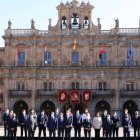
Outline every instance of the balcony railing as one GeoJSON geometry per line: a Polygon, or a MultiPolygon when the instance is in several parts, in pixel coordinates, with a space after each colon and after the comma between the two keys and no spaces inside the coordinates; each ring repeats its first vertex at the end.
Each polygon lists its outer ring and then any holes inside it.
{"type": "Polygon", "coordinates": [[[140,97],[140,90],[126,91],[128,90],[120,90],[120,97],[124,98],[129,97],[133,98],[140,97]]]}
{"type": "Polygon", "coordinates": [[[37,96],[51,96],[56,94],[56,91],[54,90],[49,91],[44,89],[38,89],[37,92],[37,96]]]}
{"type": "MultiPolygon", "coordinates": [[[[36,35],[44,36],[48,35],[48,30],[38,30],[34,29],[36,30],[28,29],[10,29],[12,30],[7,29],[6,31],[5,29],[5,35],[9,35],[20,36],[27,36],[35,34],[36,35]]],[[[138,28],[120,28],[117,30],[117,34],[124,35],[139,35],[140,33],[140,29],[138,28]]],[[[112,30],[101,30],[101,34],[104,35],[111,35],[116,33],[115,29],[110,29],[112,30]]]]}
{"type": "Polygon", "coordinates": [[[113,89],[106,89],[102,90],[96,89],[97,90],[93,90],[93,98],[98,97],[113,97],[115,94],[113,89]]]}
{"type": "Polygon", "coordinates": [[[31,97],[31,90],[10,90],[9,92],[9,96],[12,97],[31,97]]]}

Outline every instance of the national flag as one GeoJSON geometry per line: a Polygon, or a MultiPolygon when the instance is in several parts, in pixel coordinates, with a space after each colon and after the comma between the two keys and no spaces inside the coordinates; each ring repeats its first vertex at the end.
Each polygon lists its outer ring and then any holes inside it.
{"type": "Polygon", "coordinates": [[[102,43],[101,49],[99,53],[100,54],[104,54],[105,50],[104,49],[104,44],[102,43]]]}
{"type": "Polygon", "coordinates": [[[132,45],[129,49],[128,54],[128,58],[134,57],[133,56],[133,52],[132,45]]]}
{"type": "Polygon", "coordinates": [[[76,38],[74,41],[73,47],[74,53],[76,51],[77,43],[76,42],[76,38]]]}

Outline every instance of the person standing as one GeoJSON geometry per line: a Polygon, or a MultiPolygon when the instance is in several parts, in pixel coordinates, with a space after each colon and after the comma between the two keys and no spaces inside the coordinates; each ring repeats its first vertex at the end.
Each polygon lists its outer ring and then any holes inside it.
{"type": "Polygon", "coordinates": [[[112,131],[112,121],[109,114],[107,116],[107,120],[106,120],[104,129],[106,134],[107,139],[109,137],[111,137],[112,131]]]}
{"type": "Polygon", "coordinates": [[[130,129],[132,125],[131,117],[129,113],[128,114],[128,109],[126,109],[125,108],[124,113],[122,117],[122,121],[123,131],[124,137],[130,137],[130,129]]]}
{"type": "Polygon", "coordinates": [[[96,114],[96,115],[93,120],[93,127],[95,130],[95,138],[100,138],[100,132],[102,125],[102,119],[98,111],[96,114]]]}
{"type": "Polygon", "coordinates": [[[71,140],[71,131],[73,123],[73,116],[72,116],[70,111],[68,110],[67,109],[66,115],[64,120],[65,130],[65,134],[66,140],[71,140]]]}
{"type": "Polygon", "coordinates": [[[15,140],[16,138],[17,131],[18,119],[16,118],[16,114],[14,113],[12,117],[10,119],[10,125],[9,123],[10,127],[10,131],[11,139],[9,140],[15,140]]]}
{"type": "Polygon", "coordinates": [[[86,115],[86,119],[85,119],[83,124],[84,130],[85,138],[89,138],[90,139],[91,138],[91,134],[92,122],[90,116],[90,114],[88,112],[86,115]]]}
{"type": "Polygon", "coordinates": [[[81,138],[81,130],[82,122],[82,118],[80,113],[78,109],[76,112],[76,113],[73,118],[73,123],[75,134],[75,138],[77,138],[77,132],[78,134],[78,138],[81,138]]]}
{"type": "Polygon", "coordinates": [[[7,134],[7,122],[9,114],[9,109],[7,108],[4,113],[3,116],[4,128],[4,135],[6,138],[7,134]]]}
{"type": "Polygon", "coordinates": [[[41,112],[37,117],[37,122],[39,130],[38,136],[40,140],[41,136],[41,132],[43,131],[44,138],[46,138],[46,130],[48,119],[46,114],[45,116],[45,112],[43,109],[41,112]]]}
{"type": "Polygon", "coordinates": [[[22,112],[19,118],[19,120],[21,131],[21,139],[23,139],[23,131],[25,134],[25,139],[27,139],[27,119],[28,117],[26,113],[26,110],[22,110],[22,112]]]}
{"type": "Polygon", "coordinates": [[[103,138],[106,134],[105,129],[105,125],[107,118],[107,110],[104,110],[104,112],[102,116],[102,121],[103,133],[103,138]]]}
{"type": "Polygon", "coordinates": [[[116,133],[116,137],[118,137],[119,125],[119,118],[116,112],[115,111],[111,119],[112,121],[112,125],[113,137],[115,137],[115,133],[116,133]]]}
{"type": "Polygon", "coordinates": [[[56,118],[54,112],[51,112],[51,115],[48,120],[48,125],[49,135],[50,139],[52,139],[52,135],[53,135],[53,139],[57,138],[56,137],[57,121],[57,116],[56,118]]]}
{"type": "Polygon", "coordinates": [[[29,116],[27,120],[27,125],[28,135],[28,139],[30,140],[34,140],[34,136],[37,124],[37,116],[35,112],[33,111],[35,110],[31,110],[31,114],[29,116]]]}
{"type": "Polygon", "coordinates": [[[8,138],[10,138],[11,132],[10,126],[10,122],[12,118],[14,113],[13,110],[10,110],[10,112],[7,119],[7,124],[8,134],[8,138]]]}
{"type": "Polygon", "coordinates": [[[61,140],[61,139],[64,140],[64,127],[65,129],[64,122],[64,118],[63,113],[60,113],[60,117],[59,115],[57,124],[58,132],[58,139],[61,140]]]}
{"type": "Polygon", "coordinates": [[[140,129],[140,117],[137,110],[136,112],[135,110],[135,114],[133,118],[132,119],[132,123],[134,130],[134,137],[139,137],[140,135],[139,133],[140,129]]]}

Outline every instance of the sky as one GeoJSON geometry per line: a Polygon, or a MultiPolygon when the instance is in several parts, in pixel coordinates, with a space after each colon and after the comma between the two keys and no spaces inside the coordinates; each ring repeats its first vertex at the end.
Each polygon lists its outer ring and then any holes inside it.
{"type": "MultiPolygon", "coordinates": [[[[13,29],[29,29],[30,27],[30,23],[31,19],[35,19],[35,25],[36,29],[43,30],[48,30],[48,19],[50,18],[52,19],[52,23],[54,26],[57,22],[58,18],[57,8],[56,10],[57,5],[59,5],[61,1],[65,3],[68,1],[66,0],[0,0],[0,36],[4,35],[4,31],[7,27],[7,24],[8,20],[11,20],[13,29]]],[[[97,18],[100,18],[102,27],[103,30],[107,30],[111,29],[115,27],[115,21],[114,19],[118,18],[119,22],[120,28],[138,28],[139,26],[140,12],[140,0],[89,0],[90,4],[92,4],[94,7],[92,14],[92,16],[93,24],[97,25],[97,18]]],[[[4,42],[1,36],[0,40],[0,47],[4,47],[4,42]]],[[[88,0],[83,0],[84,2],[88,2],[88,0]]],[[[69,2],[72,0],[68,0],[69,2]]]]}

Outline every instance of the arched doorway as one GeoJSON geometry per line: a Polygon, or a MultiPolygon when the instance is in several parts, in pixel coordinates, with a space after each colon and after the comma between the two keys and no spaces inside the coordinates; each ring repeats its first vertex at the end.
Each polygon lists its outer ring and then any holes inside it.
{"type": "Polygon", "coordinates": [[[17,117],[23,112],[21,111],[25,109],[27,112],[28,114],[28,106],[26,102],[22,100],[18,101],[14,104],[13,112],[14,111],[16,113],[17,117]]]}
{"type": "Polygon", "coordinates": [[[69,102],[65,104],[63,108],[64,114],[65,114],[67,109],[70,108],[71,108],[71,112],[75,114],[76,110],[79,110],[81,114],[84,112],[85,108],[87,108],[87,105],[83,103],[74,104],[69,102]]]}
{"type": "Polygon", "coordinates": [[[123,106],[123,112],[125,109],[129,109],[128,110],[131,116],[135,114],[135,111],[138,111],[138,107],[136,103],[134,101],[128,100],[130,101],[126,101],[123,106]]]}
{"type": "Polygon", "coordinates": [[[110,109],[110,105],[107,101],[101,100],[103,101],[99,101],[96,105],[95,109],[95,113],[100,112],[100,114],[103,114],[104,110],[108,110],[107,111],[109,115],[111,111],[110,109]]]}
{"type": "Polygon", "coordinates": [[[52,111],[55,111],[55,104],[51,101],[44,101],[41,105],[40,110],[44,110],[47,115],[50,115],[52,111]]]}

